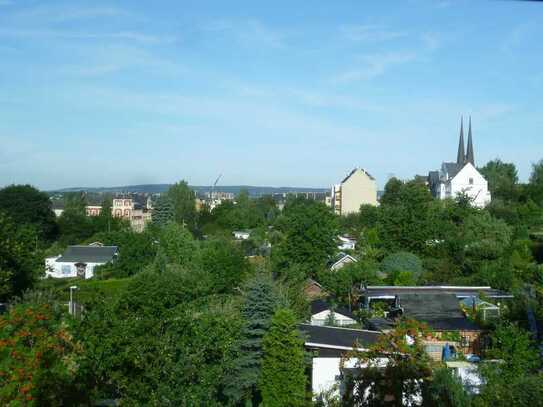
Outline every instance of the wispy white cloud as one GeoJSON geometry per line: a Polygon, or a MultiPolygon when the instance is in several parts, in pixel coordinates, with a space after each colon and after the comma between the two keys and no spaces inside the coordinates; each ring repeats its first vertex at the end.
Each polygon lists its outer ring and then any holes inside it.
{"type": "Polygon", "coordinates": [[[205,22],[200,25],[200,29],[205,32],[213,33],[217,36],[231,35],[238,43],[247,46],[264,46],[270,48],[282,48],[286,46],[284,33],[271,27],[256,19],[236,20],[218,19],[205,22]]]}
{"type": "Polygon", "coordinates": [[[416,59],[417,55],[416,53],[408,51],[400,51],[398,52],[392,52],[369,55],[366,55],[360,58],[359,66],[336,75],[332,79],[332,83],[347,83],[359,81],[369,80],[384,74],[390,68],[408,63],[416,59]]]}
{"type": "Polygon", "coordinates": [[[381,42],[408,36],[407,32],[392,30],[380,25],[366,24],[364,25],[343,25],[339,27],[340,34],[346,39],[357,42],[381,42]]]}
{"type": "Polygon", "coordinates": [[[530,22],[526,23],[518,26],[509,31],[502,42],[501,47],[502,52],[511,54],[515,49],[525,44],[527,40],[534,41],[534,34],[536,36],[537,24],[530,22]]]}
{"type": "Polygon", "coordinates": [[[128,11],[118,8],[106,6],[107,7],[78,7],[62,5],[52,5],[48,4],[31,8],[22,9],[13,15],[13,20],[19,22],[40,22],[41,24],[58,23],[77,20],[99,18],[126,16],[131,15],[128,11]]]}
{"type": "Polygon", "coordinates": [[[430,51],[434,51],[440,48],[442,40],[440,35],[434,32],[428,32],[421,35],[421,39],[426,49],[430,51]]]}

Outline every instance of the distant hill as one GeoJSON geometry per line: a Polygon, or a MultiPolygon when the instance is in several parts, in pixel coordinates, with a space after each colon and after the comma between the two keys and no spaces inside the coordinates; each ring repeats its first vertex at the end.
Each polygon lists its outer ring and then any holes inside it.
{"type": "MultiPolygon", "coordinates": [[[[166,192],[172,184],[143,184],[141,185],[135,185],[111,187],[77,187],[65,188],[49,191],[51,193],[58,193],[84,191],[91,193],[144,193],[153,194],[166,192]]],[[[259,196],[280,193],[324,193],[330,190],[326,188],[286,187],[248,186],[242,185],[235,185],[233,186],[216,186],[214,191],[223,192],[229,192],[237,195],[242,189],[247,190],[250,196],[259,196]]],[[[191,186],[191,188],[199,193],[205,193],[211,191],[212,186],[191,186]]]]}

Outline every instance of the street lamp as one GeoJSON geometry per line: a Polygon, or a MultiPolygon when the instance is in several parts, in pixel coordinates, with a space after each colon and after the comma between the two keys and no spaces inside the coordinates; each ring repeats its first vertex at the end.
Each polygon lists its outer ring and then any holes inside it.
{"type": "Polygon", "coordinates": [[[70,286],[70,297],[69,312],[71,315],[75,315],[75,309],[73,299],[73,291],[78,289],[78,287],[76,286],[70,286]]]}

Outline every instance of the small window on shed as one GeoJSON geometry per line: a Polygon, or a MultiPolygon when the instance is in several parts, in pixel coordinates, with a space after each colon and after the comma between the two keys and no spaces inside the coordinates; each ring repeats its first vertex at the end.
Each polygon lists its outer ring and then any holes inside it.
{"type": "Polygon", "coordinates": [[[474,181],[474,179],[473,178],[469,178],[469,184],[472,185],[473,185],[474,181]]]}

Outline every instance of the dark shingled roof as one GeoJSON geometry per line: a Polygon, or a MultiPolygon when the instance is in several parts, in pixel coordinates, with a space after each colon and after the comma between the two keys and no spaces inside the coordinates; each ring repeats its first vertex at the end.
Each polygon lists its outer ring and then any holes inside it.
{"type": "Polygon", "coordinates": [[[337,306],[339,307],[334,307],[326,301],[319,299],[313,300],[310,305],[311,307],[311,314],[314,315],[323,311],[328,310],[334,308],[334,312],[348,317],[354,319],[356,318],[351,311],[347,307],[337,306]]]}
{"type": "Polygon", "coordinates": [[[79,262],[84,263],[106,263],[112,260],[117,253],[118,249],[117,246],[69,246],[65,251],[61,257],[56,260],[56,262],[66,262],[75,263],[79,262]]]}
{"type": "Polygon", "coordinates": [[[351,348],[356,344],[360,347],[365,348],[377,342],[382,333],[373,331],[342,328],[319,326],[314,326],[307,324],[300,324],[299,329],[306,337],[305,344],[311,343],[335,347],[342,347],[351,348]]]}
{"type": "Polygon", "coordinates": [[[448,162],[444,162],[443,165],[444,166],[449,178],[454,178],[457,174],[463,167],[463,166],[456,163],[448,162]]]}
{"type": "Polygon", "coordinates": [[[431,329],[440,331],[455,330],[477,331],[481,330],[479,326],[466,318],[460,307],[459,301],[456,295],[447,293],[437,294],[419,294],[402,294],[398,296],[399,307],[403,308],[403,315],[411,319],[426,323],[431,329]]]}
{"type": "Polygon", "coordinates": [[[448,293],[456,295],[459,298],[464,298],[472,296],[477,296],[481,293],[490,298],[513,298],[513,296],[505,292],[489,287],[450,286],[369,286],[361,288],[361,296],[374,298],[387,296],[390,297],[395,297],[396,295],[413,294],[437,294],[448,293]]]}

